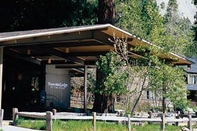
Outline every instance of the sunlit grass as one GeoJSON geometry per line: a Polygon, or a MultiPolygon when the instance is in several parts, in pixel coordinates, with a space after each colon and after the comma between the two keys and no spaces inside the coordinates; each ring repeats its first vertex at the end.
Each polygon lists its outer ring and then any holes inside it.
{"type": "MultiPolygon", "coordinates": [[[[133,126],[132,131],[161,131],[161,128],[159,124],[155,125],[157,124],[151,125],[152,124],[148,124],[144,126],[133,126]]],[[[169,125],[166,125],[165,131],[180,131],[181,129],[181,127],[169,125]]]]}
{"type": "MultiPolygon", "coordinates": [[[[92,121],[78,121],[70,120],[72,121],[53,120],[52,129],[54,131],[93,131],[92,121]]],[[[128,131],[127,126],[126,124],[120,124],[112,122],[105,122],[97,121],[96,126],[96,130],[99,131],[128,131]]],[[[47,121],[43,120],[29,120],[21,118],[17,121],[17,126],[40,130],[45,130],[46,128],[45,123],[47,121]]],[[[132,131],[160,131],[160,125],[152,124],[146,124],[142,126],[132,125],[132,131]]],[[[166,125],[166,130],[164,131],[180,131],[181,129],[181,127],[175,126],[166,125]]]]}
{"type": "Polygon", "coordinates": [[[44,120],[35,120],[25,119],[20,117],[16,122],[16,125],[22,127],[29,128],[33,129],[42,130],[46,129],[46,121],[44,120]]]}

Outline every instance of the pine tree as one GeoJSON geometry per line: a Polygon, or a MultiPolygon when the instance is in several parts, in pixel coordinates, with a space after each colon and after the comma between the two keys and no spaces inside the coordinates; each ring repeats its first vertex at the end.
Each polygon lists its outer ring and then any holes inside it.
{"type": "MultiPolygon", "coordinates": [[[[194,15],[195,21],[193,27],[194,33],[195,31],[194,40],[194,46],[190,47],[193,49],[194,49],[196,54],[197,54],[197,11],[195,17],[194,15]]],[[[194,3],[197,7],[197,0],[194,0],[194,3]]],[[[196,57],[197,57],[197,56],[196,55],[196,57]]]]}
{"type": "Polygon", "coordinates": [[[169,0],[166,13],[164,16],[164,28],[165,30],[164,35],[166,35],[166,38],[168,41],[165,46],[167,46],[169,51],[177,53],[183,55],[191,56],[193,53],[191,46],[193,45],[192,38],[193,40],[193,31],[191,30],[192,26],[192,25],[188,18],[180,17],[178,13],[178,5],[176,0],[169,0]]]}

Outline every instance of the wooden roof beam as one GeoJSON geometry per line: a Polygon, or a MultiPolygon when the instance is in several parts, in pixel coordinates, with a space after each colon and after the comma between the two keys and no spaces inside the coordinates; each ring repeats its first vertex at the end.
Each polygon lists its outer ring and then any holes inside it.
{"type": "Polygon", "coordinates": [[[42,51],[51,55],[58,56],[56,57],[64,58],[66,60],[75,61],[73,62],[78,63],[84,65],[84,61],[76,57],[71,57],[67,55],[69,54],[65,53],[64,53],[58,50],[51,48],[41,48],[43,47],[39,48],[37,47],[39,46],[34,46],[34,48],[36,48],[38,50],[42,51]]]}
{"type": "Polygon", "coordinates": [[[15,52],[8,49],[5,51],[4,50],[5,55],[8,55],[16,58],[30,62],[38,65],[41,65],[41,61],[40,61],[36,59],[34,59],[30,57],[23,57],[19,54],[15,52]]]}

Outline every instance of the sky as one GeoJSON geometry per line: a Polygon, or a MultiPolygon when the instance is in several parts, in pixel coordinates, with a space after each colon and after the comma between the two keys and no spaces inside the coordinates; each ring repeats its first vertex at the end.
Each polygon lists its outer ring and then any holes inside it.
{"type": "MultiPolygon", "coordinates": [[[[193,24],[194,22],[194,15],[196,14],[197,10],[196,6],[191,2],[194,0],[177,0],[177,2],[179,6],[178,8],[180,16],[184,17],[188,17],[193,24]]],[[[158,5],[160,5],[163,1],[165,4],[165,8],[166,8],[168,4],[168,0],[156,0],[158,5]]],[[[161,13],[164,14],[165,12],[165,10],[161,10],[161,13]]]]}

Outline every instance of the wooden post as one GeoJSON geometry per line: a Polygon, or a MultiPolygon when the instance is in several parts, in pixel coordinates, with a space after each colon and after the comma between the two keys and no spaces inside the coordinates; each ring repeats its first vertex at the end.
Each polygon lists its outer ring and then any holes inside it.
{"type": "Polygon", "coordinates": [[[189,119],[188,123],[188,127],[190,131],[192,131],[192,119],[191,112],[188,112],[188,119],[189,119]]]}
{"type": "MultiPolygon", "coordinates": [[[[57,111],[56,109],[52,109],[53,116],[54,115],[56,115],[57,111]]],[[[54,120],[56,121],[56,117],[54,120]]]]}
{"type": "Polygon", "coordinates": [[[2,98],[3,86],[2,88],[3,85],[3,81],[2,83],[3,79],[3,47],[0,47],[0,110],[2,107],[2,98]]]}
{"type": "MultiPolygon", "coordinates": [[[[163,112],[162,116],[161,120],[162,118],[161,127],[162,131],[165,131],[165,126],[166,120],[165,116],[166,112],[166,99],[163,95],[162,102],[162,109],[163,107],[162,112],[163,112]]],[[[163,83],[163,94],[167,93],[166,92],[166,87],[164,81],[163,83]]]]}
{"type": "Polygon", "coordinates": [[[13,108],[12,111],[13,116],[12,114],[13,124],[15,124],[15,123],[18,118],[18,114],[17,116],[18,110],[18,108],[13,108]]]}
{"type": "MultiPolygon", "coordinates": [[[[148,114],[149,114],[148,118],[152,119],[153,117],[152,111],[149,111],[148,114]]],[[[149,122],[147,123],[152,124],[154,122],[149,122]]]]}
{"type": "Polygon", "coordinates": [[[96,112],[93,112],[93,130],[96,131],[96,112]]]}
{"type": "MultiPolygon", "coordinates": [[[[177,114],[178,115],[174,117],[176,117],[176,119],[180,119],[180,111],[178,111],[177,114]]],[[[176,122],[176,126],[179,126],[179,122],[176,122]]]]}
{"type": "Polygon", "coordinates": [[[85,65],[84,70],[84,112],[87,113],[87,65],[85,65]]]}
{"type": "Polygon", "coordinates": [[[54,115],[56,115],[57,110],[56,109],[52,109],[53,116],[54,115]]]}
{"type": "Polygon", "coordinates": [[[48,111],[46,113],[46,131],[52,131],[52,112],[48,111]]]}
{"type": "Polygon", "coordinates": [[[4,110],[2,109],[0,109],[0,127],[2,127],[3,118],[4,114],[4,110]]]}
{"type": "Polygon", "coordinates": [[[161,117],[162,121],[161,122],[161,127],[162,131],[165,131],[165,121],[166,121],[165,117],[165,113],[163,113],[161,117]]]}
{"type": "Polygon", "coordinates": [[[128,131],[131,131],[131,123],[130,118],[130,114],[128,114],[128,131]]]}

